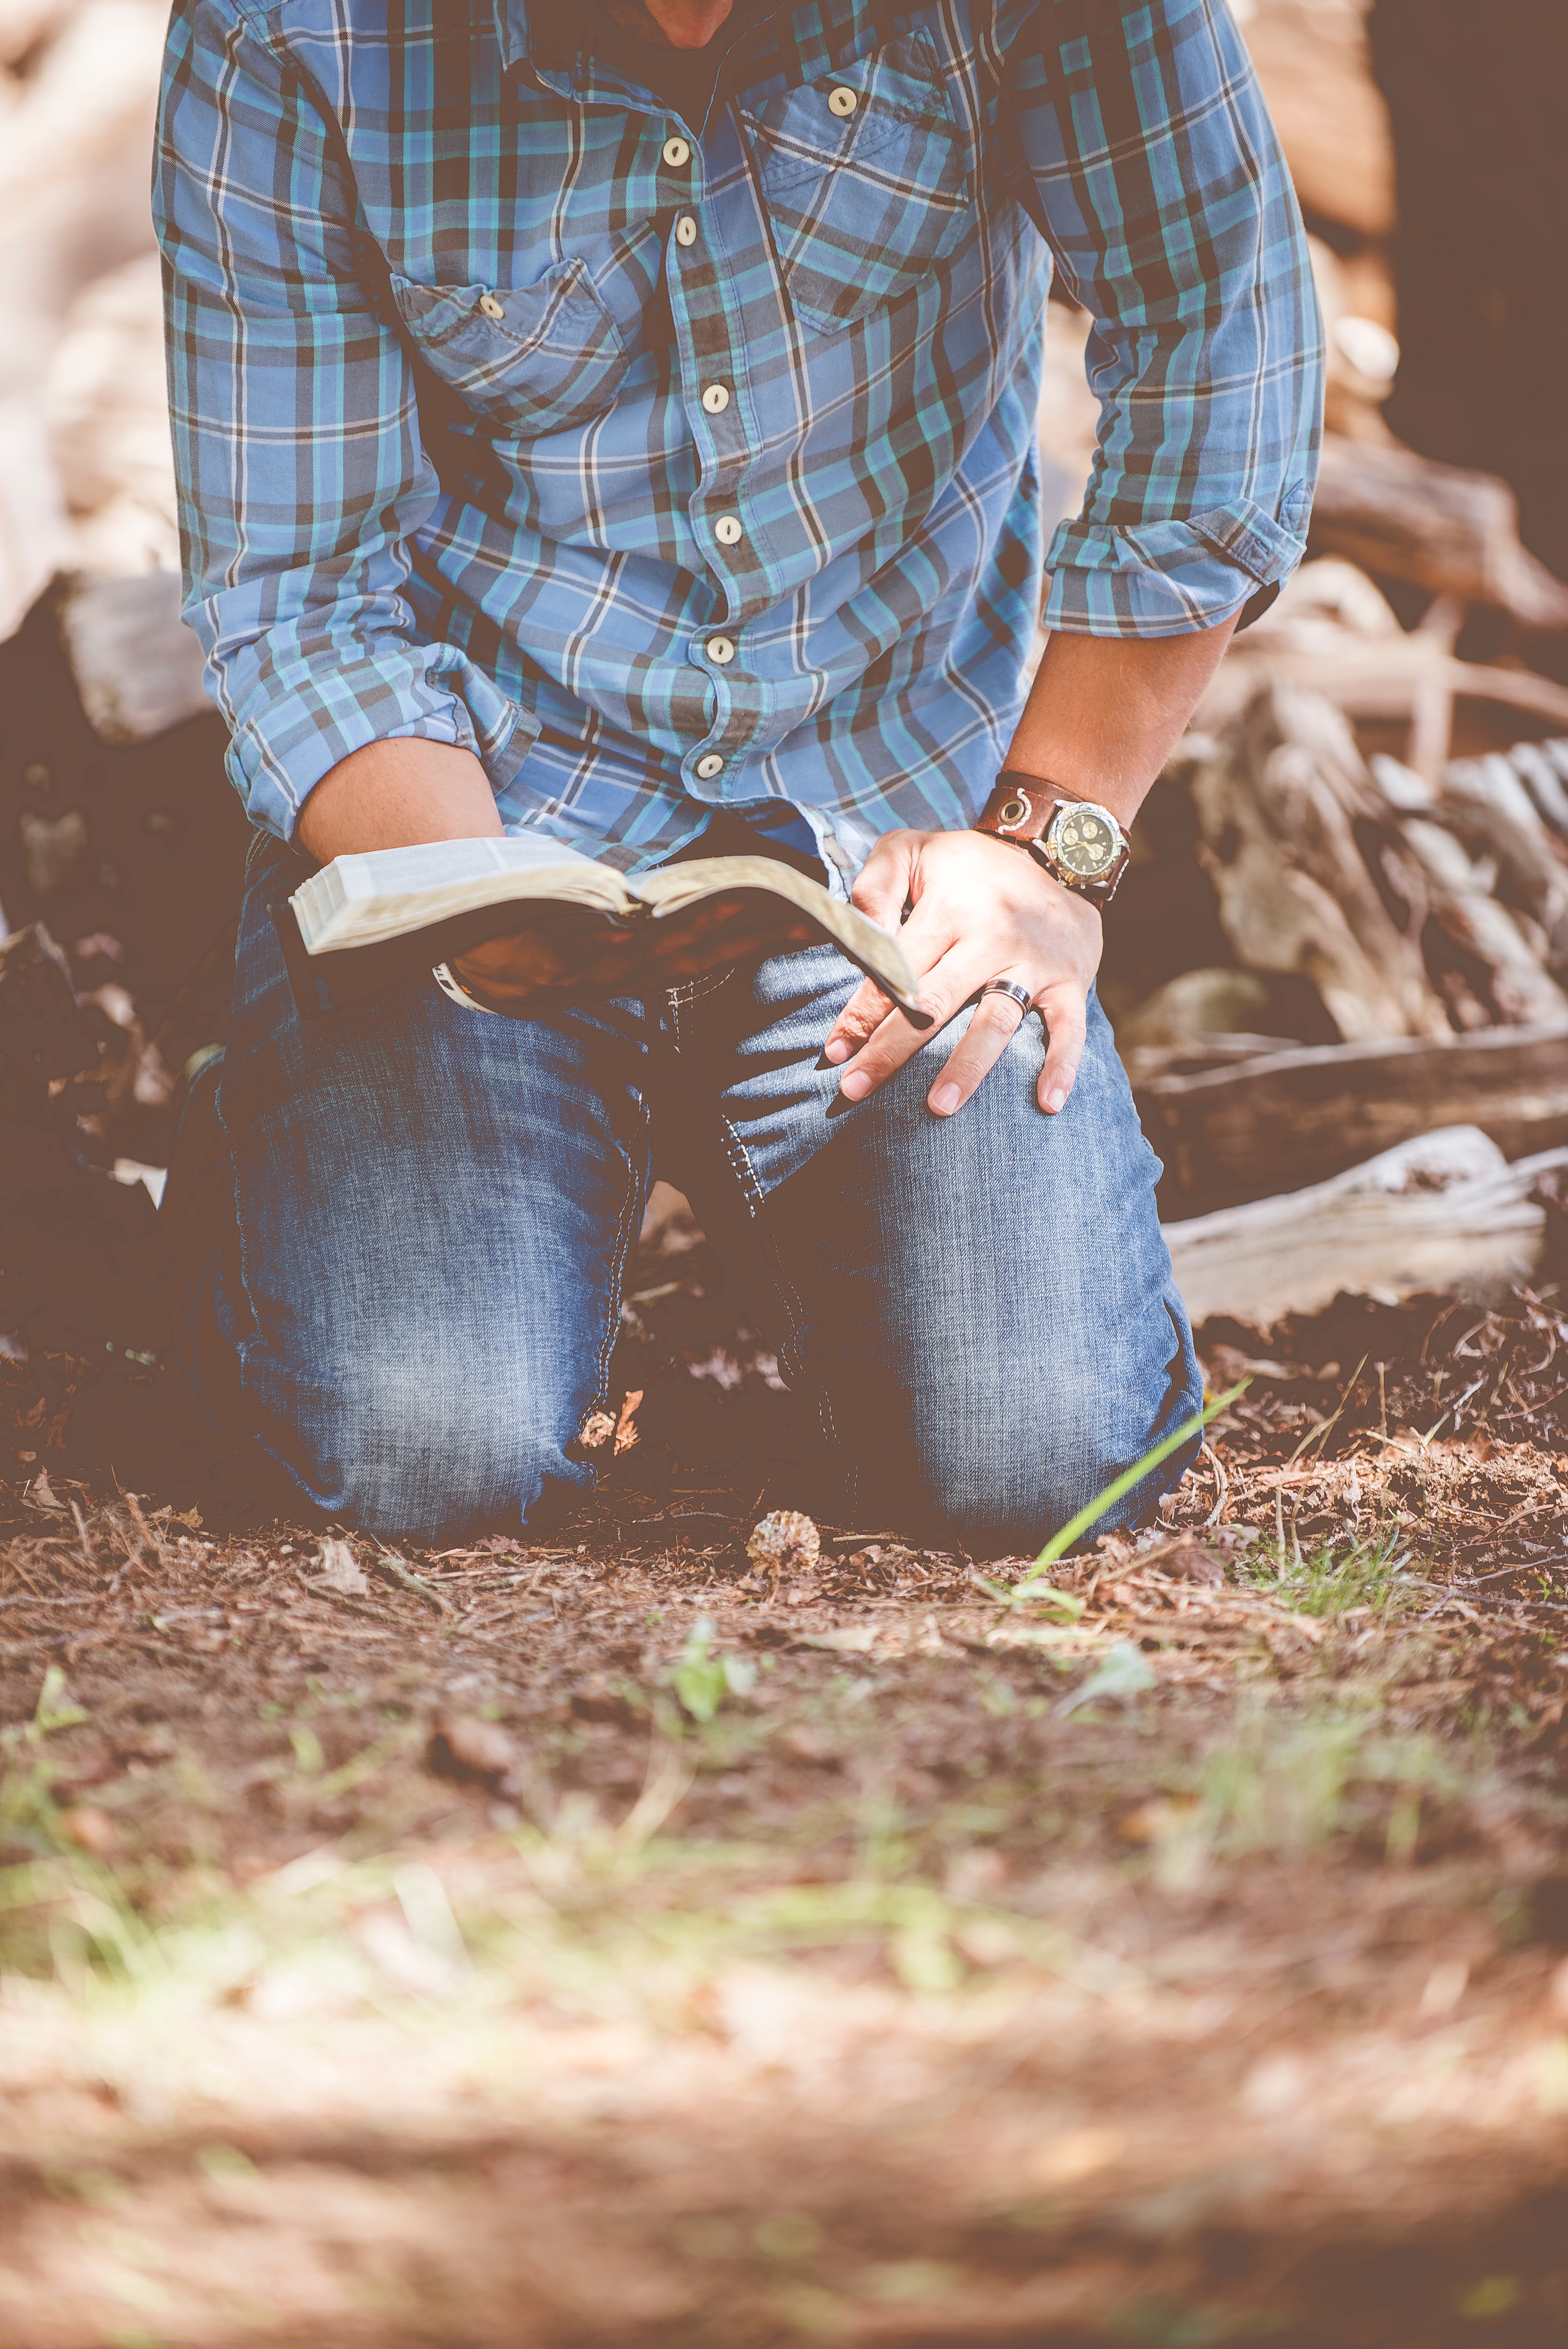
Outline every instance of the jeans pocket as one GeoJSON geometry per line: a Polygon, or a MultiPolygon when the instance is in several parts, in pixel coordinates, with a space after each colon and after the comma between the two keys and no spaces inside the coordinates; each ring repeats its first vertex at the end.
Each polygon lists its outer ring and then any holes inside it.
{"type": "Polygon", "coordinates": [[[916,35],[773,100],[746,119],[778,257],[792,309],[806,323],[830,329],[853,324],[909,294],[956,250],[974,223],[965,150],[943,87],[935,50],[925,36],[916,35]]]}
{"type": "Polygon", "coordinates": [[[656,284],[660,243],[652,222],[611,238],[594,254],[564,258],[530,286],[430,286],[393,272],[390,284],[399,317],[418,359],[472,413],[528,437],[579,427],[611,406],[640,339],[643,313],[656,284]]]}

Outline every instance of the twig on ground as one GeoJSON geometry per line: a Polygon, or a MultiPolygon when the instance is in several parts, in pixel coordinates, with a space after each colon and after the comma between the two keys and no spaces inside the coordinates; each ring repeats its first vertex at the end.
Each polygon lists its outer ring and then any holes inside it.
{"type": "Polygon", "coordinates": [[[449,1602],[433,1585],[417,1575],[396,1555],[378,1547],[374,1564],[384,1570],[395,1580],[413,1594],[426,1600],[445,1616],[451,1617],[454,1611],[449,1602]]]}

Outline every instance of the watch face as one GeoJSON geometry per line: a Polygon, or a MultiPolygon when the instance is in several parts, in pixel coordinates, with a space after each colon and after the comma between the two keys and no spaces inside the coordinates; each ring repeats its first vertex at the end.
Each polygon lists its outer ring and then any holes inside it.
{"type": "Polygon", "coordinates": [[[1095,881],[1105,876],[1117,861],[1120,844],[1117,832],[1104,813],[1086,805],[1071,805],[1061,810],[1053,824],[1048,843],[1055,861],[1081,880],[1095,881]]]}

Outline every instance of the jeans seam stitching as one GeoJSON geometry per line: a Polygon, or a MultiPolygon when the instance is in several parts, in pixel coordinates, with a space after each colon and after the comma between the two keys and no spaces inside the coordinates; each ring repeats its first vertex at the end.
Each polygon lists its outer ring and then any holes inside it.
{"type": "Polygon", "coordinates": [[[727,1154],[748,1205],[754,1212],[765,1203],[766,1194],[756,1174],[745,1145],[730,1120],[721,1114],[720,1123],[725,1135],[727,1154]]]}
{"type": "MultiPolygon", "coordinates": [[[[788,1271],[777,1235],[756,1211],[766,1204],[766,1195],[754,1172],[743,1141],[729,1120],[721,1118],[727,1154],[740,1179],[743,1195],[753,1209],[753,1219],[759,1226],[765,1255],[772,1272],[775,1288],[784,1306],[789,1326],[781,1350],[802,1366],[804,1358],[797,1343],[804,1319],[803,1303],[792,1275],[788,1271]]],[[[824,1378],[818,1376],[810,1381],[816,1386],[818,1418],[825,1444],[837,1455],[841,1447],[830,1396],[824,1378]]],[[[851,1490],[859,1473],[851,1466],[851,1490]]]]}
{"type": "Polygon", "coordinates": [[[608,1408],[609,1377],[615,1340],[619,1329],[625,1266],[640,1218],[635,1213],[642,1187],[637,1170],[628,1156],[626,1190],[618,1223],[616,1247],[607,1289],[605,1325],[600,1344],[594,1402],[601,1411],[608,1408]]]}
{"type": "Polygon", "coordinates": [[[248,1250],[238,1165],[233,1135],[223,1112],[222,1089],[221,1079],[214,1096],[214,1113],[229,1151],[232,1183],[238,1276],[251,1323],[250,1331],[238,1346],[242,1401],[249,1403],[247,1374],[249,1351],[262,1337],[261,1323],[248,1274],[248,1250]]]}
{"type": "MultiPolygon", "coordinates": [[[[776,1233],[763,1226],[764,1247],[774,1273],[776,1286],[786,1305],[789,1324],[783,1349],[795,1365],[804,1368],[804,1354],[798,1342],[804,1319],[803,1304],[792,1275],[788,1272],[776,1233]]],[[[819,1424],[824,1444],[836,1459],[841,1449],[830,1394],[825,1376],[817,1374],[810,1381],[815,1385],[819,1424]]],[[[852,1501],[858,1479],[858,1466],[851,1463],[846,1491],[847,1503],[852,1501]]]]}
{"type": "Polygon", "coordinates": [[[705,974],[666,992],[678,1042],[678,1014],[681,1009],[694,1004],[705,995],[715,992],[727,983],[731,974],[732,966],[721,966],[716,971],[705,974]]]}

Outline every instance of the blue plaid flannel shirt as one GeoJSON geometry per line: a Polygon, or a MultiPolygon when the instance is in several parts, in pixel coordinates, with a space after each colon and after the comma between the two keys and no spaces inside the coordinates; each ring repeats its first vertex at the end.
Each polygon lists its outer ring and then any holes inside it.
{"type": "Polygon", "coordinates": [[[232,734],[231,771],[253,822],[287,839],[305,794],[335,762],[374,739],[416,735],[471,749],[484,762],[508,830],[534,827],[632,871],[686,843],[720,803],[765,824],[805,815],[829,864],[848,874],[889,828],[962,826],[986,797],[1017,716],[1041,603],[1052,629],[1153,638],[1216,624],[1285,577],[1302,555],[1319,431],[1320,337],[1302,225],[1274,129],[1224,0],[763,0],[727,56],[706,124],[687,123],[578,44],[582,16],[558,0],[176,1],[167,52],[156,181],[190,619],[232,734]],[[1034,421],[1051,267],[1093,315],[1088,365],[1103,418],[1085,504],[1044,547],[1034,421]]]}

